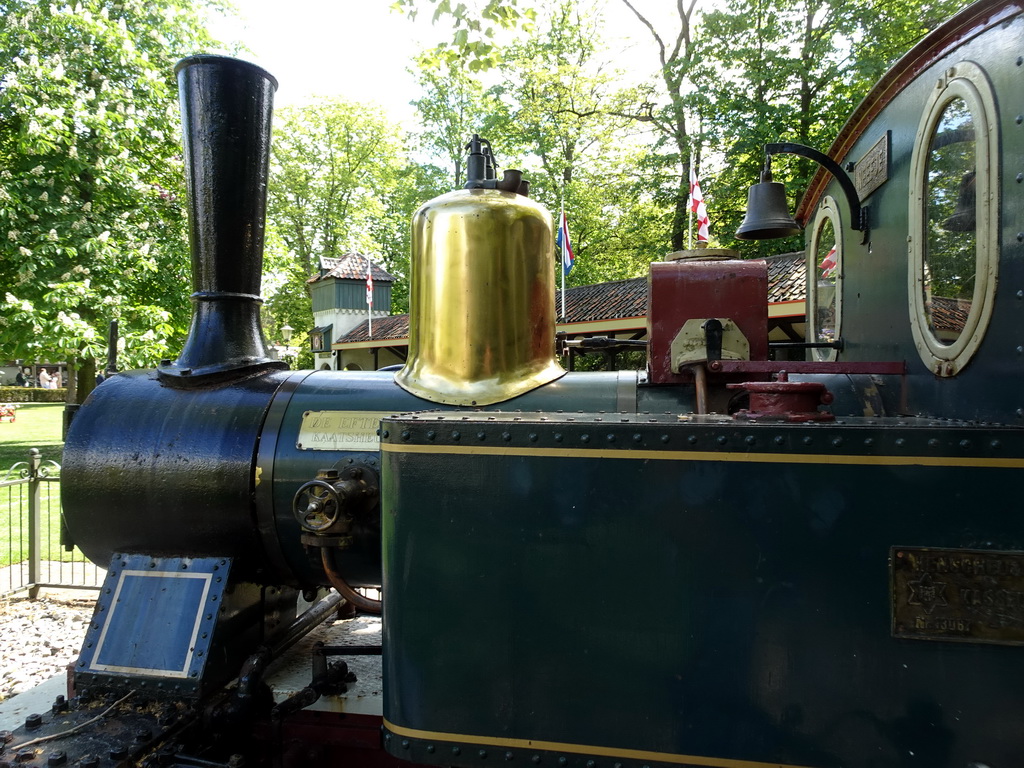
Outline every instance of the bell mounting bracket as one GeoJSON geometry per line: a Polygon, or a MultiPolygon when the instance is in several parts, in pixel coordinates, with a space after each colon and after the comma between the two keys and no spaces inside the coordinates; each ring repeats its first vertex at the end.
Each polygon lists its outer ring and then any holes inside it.
{"type": "Polygon", "coordinates": [[[771,156],[778,154],[792,154],[812,160],[830,172],[842,189],[850,208],[850,224],[851,228],[862,233],[862,244],[867,244],[869,231],[867,206],[862,206],[855,186],[849,175],[833,160],[823,153],[811,147],[793,142],[778,142],[765,145],[766,162],[764,174],[768,174],[766,179],[771,180],[771,156]]]}

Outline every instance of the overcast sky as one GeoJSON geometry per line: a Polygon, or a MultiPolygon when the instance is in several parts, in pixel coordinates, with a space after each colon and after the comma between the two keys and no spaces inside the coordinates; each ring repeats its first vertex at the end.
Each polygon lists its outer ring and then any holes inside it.
{"type": "MultiPolygon", "coordinates": [[[[406,71],[413,54],[446,38],[442,27],[431,26],[428,14],[421,14],[414,24],[403,14],[389,10],[393,0],[237,0],[240,18],[215,23],[212,33],[223,40],[241,40],[252,52],[243,56],[265,68],[280,81],[275,103],[280,106],[302,103],[314,95],[339,95],[360,102],[373,101],[385,107],[393,119],[410,124],[415,110],[407,104],[417,93],[415,78],[406,71]]],[[[648,32],[627,12],[621,2],[607,2],[608,31],[620,38],[611,44],[621,51],[632,46],[632,52],[622,56],[622,65],[647,73],[657,68],[656,54],[648,32]]],[[[672,10],[669,0],[647,0],[646,4],[662,12],[672,10]]]]}
{"type": "Polygon", "coordinates": [[[340,95],[355,101],[373,101],[385,106],[395,119],[407,120],[412,116],[412,108],[406,105],[415,89],[415,80],[406,71],[410,55],[432,41],[438,33],[428,25],[414,24],[403,15],[389,10],[391,0],[283,0],[238,0],[240,19],[218,22],[212,31],[220,39],[240,39],[252,52],[241,56],[261,65],[278,79],[280,85],[274,102],[280,106],[301,103],[313,94],[340,95]]]}

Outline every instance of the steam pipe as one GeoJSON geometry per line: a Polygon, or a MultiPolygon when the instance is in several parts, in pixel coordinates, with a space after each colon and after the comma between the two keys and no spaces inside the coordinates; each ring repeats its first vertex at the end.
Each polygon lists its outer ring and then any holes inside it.
{"type": "Polygon", "coordinates": [[[355,591],[345,580],[339,571],[335,568],[329,548],[323,546],[321,558],[325,573],[332,587],[345,598],[345,600],[363,612],[376,615],[382,614],[383,606],[382,601],[370,599],[355,591]]]}
{"type": "Polygon", "coordinates": [[[251,700],[269,664],[280,656],[310,632],[331,617],[334,613],[345,601],[341,594],[335,592],[328,594],[296,619],[283,636],[273,647],[262,646],[243,662],[238,679],[235,698],[240,701],[251,700]]]}
{"type": "Polygon", "coordinates": [[[203,55],[182,59],[175,68],[179,85],[189,215],[193,284],[193,315],[189,335],[176,362],[165,361],[158,370],[162,380],[173,385],[206,384],[288,366],[270,357],[263,335],[259,312],[273,96],[277,83],[273,76],[255,65],[228,57],[203,55]]]}
{"type": "Polygon", "coordinates": [[[108,339],[108,349],[106,366],[103,372],[104,376],[108,377],[117,373],[118,342],[119,328],[118,319],[110,320],[109,326],[108,339]]]}

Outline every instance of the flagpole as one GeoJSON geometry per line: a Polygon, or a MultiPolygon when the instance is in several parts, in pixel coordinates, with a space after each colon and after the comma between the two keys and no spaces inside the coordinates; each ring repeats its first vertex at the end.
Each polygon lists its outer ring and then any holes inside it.
{"type": "MultiPolygon", "coordinates": [[[[367,302],[368,310],[368,337],[372,339],[372,302],[367,302]]],[[[372,268],[370,258],[367,254],[366,258],[367,260],[367,274],[369,280],[372,273],[372,268]]],[[[372,301],[372,294],[371,299],[372,301]]]]}
{"type": "Polygon", "coordinates": [[[692,233],[693,225],[693,207],[692,203],[693,181],[695,174],[693,166],[693,155],[691,151],[689,170],[689,188],[690,192],[688,198],[687,204],[688,234],[688,249],[692,251],[693,245],[693,237],[692,233]]]}
{"type": "MultiPolygon", "coordinates": [[[[560,257],[561,285],[561,316],[564,323],[566,320],[566,300],[565,293],[566,289],[565,282],[566,272],[565,267],[566,239],[564,233],[561,239],[562,243],[562,249],[560,257]]],[[[560,232],[565,220],[564,207],[564,185],[563,183],[560,208],[560,218],[558,224],[560,232]]]]}

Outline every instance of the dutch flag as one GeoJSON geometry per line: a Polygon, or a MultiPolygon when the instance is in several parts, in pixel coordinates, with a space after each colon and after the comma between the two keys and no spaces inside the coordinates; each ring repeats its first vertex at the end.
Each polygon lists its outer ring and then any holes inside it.
{"type": "Polygon", "coordinates": [[[563,209],[561,215],[561,222],[556,237],[556,246],[561,249],[563,274],[567,276],[571,271],[574,265],[575,256],[571,245],[566,215],[563,209]]]}

